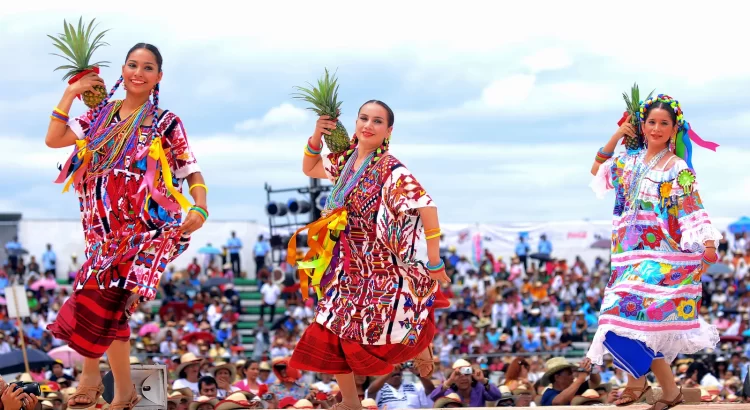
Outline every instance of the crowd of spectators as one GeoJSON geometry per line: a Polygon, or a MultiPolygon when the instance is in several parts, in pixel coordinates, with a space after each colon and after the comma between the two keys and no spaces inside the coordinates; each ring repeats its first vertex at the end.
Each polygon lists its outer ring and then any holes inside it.
{"type": "MultiPolygon", "coordinates": [[[[495,255],[486,249],[480,261],[458,254],[449,245],[442,249],[453,285],[442,290],[454,303],[450,309],[437,312],[438,335],[433,342],[436,370],[431,380],[416,377],[409,362],[400,365],[389,375],[377,377],[357,376],[363,406],[369,409],[400,408],[573,405],[604,404],[615,402],[627,380],[624,373],[614,367],[611,359],[597,367],[583,358],[597,325],[600,302],[609,277],[609,261],[599,257],[591,266],[579,258],[571,260],[555,259],[552,243],[542,237],[536,253],[520,238],[514,255],[495,255]]],[[[248,276],[231,250],[242,246],[231,238],[223,252],[179,267],[170,266],[162,279],[162,298],[143,307],[131,317],[132,364],[164,364],[169,372],[169,409],[192,410],[250,408],[330,408],[339,396],[335,379],[328,375],[301,372],[286,366],[294,346],[313,316],[314,298],[303,301],[289,265],[269,266],[267,245],[255,246],[255,266],[245,267],[258,282],[243,289],[234,284],[233,279],[248,276]],[[245,292],[259,292],[260,317],[244,312],[241,294],[245,292]],[[252,337],[252,343],[243,343],[243,336],[252,337]]],[[[722,271],[706,276],[700,315],[720,329],[721,341],[716,350],[678,358],[673,365],[679,385],[695,389],[701,402],[749,402],[750,384],[748,377],[750,347],[750,274],[750,241],[739,235],[719,243],[722,271]]],[[[19,348],[22,334],[27,347],[48,353],[57,362],[9,377],[46,386],[37,408],[64,410],[67,396],[75,390],[81,362],[54,353],[66,347],[45,330],[70,294],[70,285],[56,283],[55,276],[60,268],[73,275],[81,266],[75,255],[66,263],[58,262],[51,245],[38,261],[35,255],[11,257],[0,271],[0,290],[13,283],[24,284],[31,314],[19,327],[15,319],[10,319],[4,298],[0,303],[0,375],[3,369],[3,359],[19,348]]],[[[21,401],[11,393],[0,393],[6,409],[12,409],[21,401]]],[[[99,367],[104,375],[109,369],[104,359],[99,367]]],[[[21,246],[15,240],[9,248],[21,246]]]]}

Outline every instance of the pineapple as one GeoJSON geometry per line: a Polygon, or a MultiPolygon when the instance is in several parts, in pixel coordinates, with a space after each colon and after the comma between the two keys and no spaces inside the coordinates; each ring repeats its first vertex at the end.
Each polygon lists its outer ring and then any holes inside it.
{"type": "MultiPolygon", "coordinates": [[[[630,121],[636,131],[636,136],[634,137],[624,136],[624,143],[627,150],[638,150],[643,144],[643,136],[640,125],[638,114],[640,110],[641,99],[638,85],[634,83],[631,89],[631,95],[629,96],[625,93],[623,93],[623,98],[626,104],[626,110],[630,117],[630,121]]],[[[651,98],[654,91],[653,89],[646,99],[651,98]]]]}
{"type": "Polygon", "coordinates": [[[308,108],[320,116],[325,115],[330,116],[337,124],[336,128],[332,130],[330,135],[324,135],[324,140],[329,150],[334,153],[339,153],[348,149],[350,145],[350,138],[343,124],[338,119],[342,102],[337,99],[338,86],[335,74],[331,76],[326,68],[325,74],[318,82],[317,88],[311,85],[311,89],[300,87],[294,87],[301,92],[293,94],[294,98],[306,101],[314,106],[308,108]]]}
{"type": "MultiPolygon", "coordinates": [[[[81,16],[77,28],[64,20],[64,32],[55,37],[48,35],[53,41],[54,45],[64,54],[50,53],[68,60],[71,64],[58,67],[54,70],[69,70],[63,78],[71,84],[77,81],[86,74],[92,72],[99,72],[99,67],[109,67],[105,64],[110,61],[91,62],[92,55],[99,47],[110,44],[101,41],[107,30],[95,34],[95,18],[85,27],[81,16]]],[[[107,91],[102,85],[94,86],[96,92],[84,91],[82,98],[84,102],[89,108],[94,108],[107,97],[107,91]]]]}

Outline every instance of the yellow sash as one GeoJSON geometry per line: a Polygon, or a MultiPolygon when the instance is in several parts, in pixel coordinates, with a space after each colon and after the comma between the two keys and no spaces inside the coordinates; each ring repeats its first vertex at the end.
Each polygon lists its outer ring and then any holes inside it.
{"type": "Polygon", "coordinates": [[[300,272],[300,284],[303,300],[308,298],[310,278],[319,299],[323,296],[320,287],[321,281],[333,257],[333,250],[338,240],[330,238],[333,236],[337,238],[347,225],[347,210],[342,207],[296,231],[289,241],[287,252],[287,262],[291,265],[295,265],[297,250],[296,236],[304,230],[308,230],[308,245],[310,249],[302,260],[296,265],[300,272]]]}

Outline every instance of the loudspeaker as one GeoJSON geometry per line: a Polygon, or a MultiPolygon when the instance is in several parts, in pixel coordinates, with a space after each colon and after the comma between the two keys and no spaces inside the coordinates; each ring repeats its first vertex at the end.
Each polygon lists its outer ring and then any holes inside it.
{"type": "MultiPolygon", "coordinates": [[[[167,408],[167,367],[164,365],[131,365],[131,376],[137,392],[142,398],[134,408],[144,410],[162,410],[167,408]]],[[[105,388],[102,397],[106,402],[111,404],[114,397],[114,379],[111,371],[104,376],[102,381],[105,388]]]]}

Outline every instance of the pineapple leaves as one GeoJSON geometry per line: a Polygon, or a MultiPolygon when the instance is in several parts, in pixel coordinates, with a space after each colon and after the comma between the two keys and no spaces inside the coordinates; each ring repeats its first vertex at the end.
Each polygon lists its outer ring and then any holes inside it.
{"type": "Polygon", "coordinates": [[[99,23],[95,24],[96,19],[92,19],[88,24],[84,24],[82,17],[80,17],[77,27],[70,23],[64,20],[64,33],[60,33],[55,37],[48,35],[49,38],[53,40],[53,45],[63,54],[51,53],[51,54],[65,59],[72,64],[58,67],[54,71],[65,69],[70,70],[63,79],[69,78],[84,70],[89,69],[95,65],[103,67],[108,67],[109,61],[100,61],[92,64],[91,60],[94,52],[103,46],[110,45],[102,40],[107,30],[97,33],[94,32],[99,23]]]}
{"type": "Polygon", "coordinates": [[[307,83],[310,88],[298,87],[293,87],[300,92],[292,94],[293,98],[303,100],[313,105],[307,108],[321,115],[327,115],[333,118],[338,117],[338,111],[341,106],[342,102],[337,101],[338,87],[335,75],[331,75],[327,69],[325,69],[325,75],[318,79],[317,83],[317,87],[309,83],[307,83]]]}

